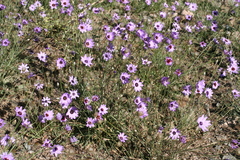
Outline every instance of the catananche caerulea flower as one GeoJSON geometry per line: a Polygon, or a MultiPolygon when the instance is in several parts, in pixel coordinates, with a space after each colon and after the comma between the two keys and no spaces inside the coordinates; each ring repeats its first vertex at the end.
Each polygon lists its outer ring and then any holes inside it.
{"type": "Polygon", "coordinates": [[[208,117],[204,115],[200,116],[202,117],[199,117],[197,121],[198,125],[203,131],[204,132],[208,131],[208,127],[211,125],[210,120],[207,120],[208,117]]]}
{"type": "Polygon", "coordinates": [[[58,155],[59,154],[61,154],[64,148],[63,146],[59,145],[55,145],[52,147],[51,154],[52,156],[53,154],[56,158],[58,155]]]}
{"type": "Polygon", "coordinates": [[[124,134],[126,133],[119,133],[118,135],[118,139],[122,142],[126,142],[127,139],[128,141],[128,136],[126,135],[124,134]]]}
{"type": "Polygon", "coordinates": [[[169,137],[174,140],[177,139],[179,139],[181,134],[179,130],[176,128],[174,128],[170,130],[170,136],[169,137]]]}
{"type": "Polygon", "coordinates": [[[83,56],[81,56],[81,60],[82,62],[85,66],[89,66],[89,67],[94,64],[92,62],[93,58],[90,56],[89,58],[86,54],[83,56]]]}

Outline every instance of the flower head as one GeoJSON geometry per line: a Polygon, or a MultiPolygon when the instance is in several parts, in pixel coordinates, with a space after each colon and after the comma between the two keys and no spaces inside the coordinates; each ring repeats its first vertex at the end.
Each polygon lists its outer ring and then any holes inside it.
{"type": "Polygon", "coordinates": [[[208,127],[211,125],[210,120],[207,120],[208,117],[204,115],[202,115],[202,116],[198,118],[197,122],[199,126],[203,131],[203,132],[208,131],[208,127]]]}
{"type": "Polygon", "coordinates": [[[28,70],[29,68],[28,64],[26,64],[22,63],[18,68],[19,71],[20,69],[20,73],[26,73],[30,71],[28,70]]]}
{"type": "Polygon", "coordinates": [[[94,43],[93,39],[86,39],[85,43],[84,43],[87,48],[93,48],[94,47],[94,43]]]}
{"type": "Polygon", "coordinates": [[[179,106],[177,102],[176,101],[172,101],[171,103],[170,101],[168,108],[169,106],[170,111],[176,111],[176,110],[178,107],[179,106]]]}
{"type": "Polygon", "coordinates": [[[48,97],[43,97],[42,100],[42,104],[45,106],[49,106],[49,105],[51,102],[50,98],[48,97]]]}
{"type": "Polygon", "coordinates": [[[174,140],[177,139],[179,139],[181,134],[179,130],[176,128],[174,128],[170,130],[170,136],[169,137],[174,140]]]}
{"type": "Polygon", "coordinates": [[[73,76],[69,76],[69,80],[70,84],[74,86],[74,85],[78,84],[77,78],[73,76]]]}
{"type": "Polygon", "coordinates": [[[161,81],[161,82],[164,86],[168,86],[170,84],[169,79],[168,77],[162,77],[160,81],[161,81]]]}
{"type": "Polygon", "coordinates": [[[137,80],[132,80],[132,84],[133,82],[132,86],[133,86],[135,91],[138,92],[142,90],[143,84],[144,83],[140,82],[140,79],[135,79],[137,80]]]}
{"type": "Polygon", "coordinates": [[[3,119],[0,118],[0,128],[2,128],[6,123],[3,119]]]}
{"type": "Polygon", "coordinates": [[[63,108],[67,108],[72,101],[72,99],[69,94],[70,93],[64,93],[61,97],[59,102],[62,107],[63,108]]]}
{"type": "Polygon", "coordinates": [[[91,128],[95,126],[95,119],[91,118],[88,117],[87,121],[86,124],[87,122],[86,127],[87,127],[91,128]]]}
{"type": "Polygon", "coordinates": [[[81,56],[81,60],[83,63],[84,64],[86,65],[84,66],[89,66],[89,68],[92,64],[93,66],[92,62],[93,58],[90,56],[89,58],[86,54],[83,56],[81,56]]]}
{"type": "Polygon", "coordinates": [[[42,52],[39,53],[37,53],[38,58],[40,61],[47,62],[47,59],[46,61],[47,57],[46,53],[42,52]]]}
{"type": "Polygon", "coordinates": [[[126,142],[124,141],[128,140],[128,136],[126,135],[124,134],[126,133],[119,133],[118,135],[118,139],[122,142],[126,142]]]}
{"type": "Polygon", "coordinates": [[[62,58],[58,58],[57,61],[57,68],[60,69],[66,66],[66,61],[62,58]]]}
{"type": "Polygon", "coordinates": [[[15,160],[12,153],[3,152],[0,156],[2,160],[15,160]]]}
{"type": "Polygon", "coordinates": [[[52,156],[53,154],[56,158],[58,155],[59,154],[61,154],[64,148],[63,146],[59,145],[55,145],[52,147],[51,154],[52,156]]]}
{"type": "Polygon", "coordinates": [[[98,109],[99,113],[102,115],[107,114],[109,112],[107,111],[109,108],[108,109],[104,103],[103,105],[101,105],[98,109]]]}
{"type": "Polygon", "coordinates": [[[23,120],[25,118],[26,114],[26,109],[23,109],[21,105],[20,107],[17,107],[15,108],[16,116],[21,117],[23,120]]]}
{"type": "Polygon", "coordinates": [[[74,107],[69,108],[66,114],[70,119],[75,119],[79,116],[78,115],[79,112],[77,108],[73,106],[74,107]]]}

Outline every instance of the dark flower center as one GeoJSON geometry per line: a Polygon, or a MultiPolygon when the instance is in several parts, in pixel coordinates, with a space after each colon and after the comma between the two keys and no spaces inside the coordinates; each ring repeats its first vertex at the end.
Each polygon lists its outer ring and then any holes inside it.
{"type": "Polygon", "coordinates": [[[65,96],[64,95],[63,100],[67,100],[67,97],[65,96]]]}

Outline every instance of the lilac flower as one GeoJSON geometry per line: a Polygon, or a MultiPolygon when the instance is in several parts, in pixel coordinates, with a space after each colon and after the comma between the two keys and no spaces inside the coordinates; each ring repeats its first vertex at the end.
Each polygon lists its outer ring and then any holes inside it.
{"type": "Polygon", "coordinates": [[[35,6],[37,5],[33,4],[29,6],[29,10],[31,11],[35,11],[37,7],[35,6]]]}
{"type": "Polygon", "coordinates": [[[107,105],[102,104],[104,105],[102,105],[98,108],[99,114],[104,115],[108,113],[108,111],[106,110],[110,109],[105,106],[107,105]]]}
{"type": "Polygon", "coordinates": [[[69,81],[67,81],[71,83],[70,84],[74,86],[74,85],[78,84],[77,78],[73,76],[69,76],[69,81]]]}
{"type": "Polygon", "coordinates": [[[132,23],[134,22],[130,22],[126,25],[126,29],[130,31],[134,31],[136,27],[136,24],[132,23]]]}
{"type": "Polygon", "coordinates": [[[189,96],[191,93],[192,88],[191,85],[186,85],[188,86],[184,86],[183,89],[182,93],[186,96],[189,96]]]}
{"type": "Polygon", "coordinates": [[[159,14],[161,18],[166,18],[167,14],[166,12],[160,12],[159,14]]]}
{"type": "Polygon", "coordinates": [[[144,118],[148,116],[148,114],[147,107],[141,107],[143,108],[138,108],[138,110],[140,118],[144,118]]]}
{"type": "Polygon", "coordinates": [[[91,48],[95,47],[94,46],[94,42],[93,39],[86,39],[85,43],[84,43],[86,47],[91,48]]]}
{"type": "Polygon", "coordinates": [[[210,120],[207,120],[208,117],[204,115],[202,115],[202,116],[198,118],[197,122],[199,126],[203,131],[204,132],[209,130],[207,128],[211,125],[210,120]]]}
{"type": "Polygon", "coordinates": [[[196,84],[196,88],[195,93],[198,94],[202,94],[203,90],[204,91],[205,86],[205,82],[206,81],[202,80],[200,81],[196,84]]]}
{"type": "Polygon", "coordinates": [[[41,27],[35,27],[34,30],[35,33],[41,33],[42,29],[41,27]]]}
{"type": "Polygon", "coordinates": [[[169,106],[170,111],[176,111],[176,110],[178,107],[179,106],[177,102],[176,101],[172,101],[171,103],[170,101],[168,108],[169,106]]]}
{"type": "Polygon", "coordinates": [[[211,88],[206,88],[204,92],[207,98],[210,99],[211,99],[211,98],[213,94],[213,92],[211,88]]]}
{"type": "Polygon", "coordinates": [[[99,96],[95,95],[93,95],[91,99],[92,99],[93,102],[95,102],[99,100],[100,99],[99,96]]]}
{"type": "Polygon", "coordinates": [[[59,154],[61,154],[64,148],[63,146],[59,145],[55,145],[52,147],[51,154],[52,156],[53,154],[56,158],[58,155],[59,154]]]}
{"type": "Polygon", "coordinates": [[[53,110],[47,110],[49,111],[45,111],[44,114],[44,119],[48,120],[52,120],[54,117],[54,115],[53,110]]]}
{"type": "Polygon", "coordinates": [[[161,133],[163,132],[164,128],[165,127],[161,126],[158,128],[158,132],[161,133]]]}
{"type": "Polygon", "coordinates": [[[66,116],[67,116],[71,119],[75,119],[79,116],[78,115],[79,112],[77,108],[73,106],[74,107],[69,108],[66,114],[66,116]]]}
{"type": "Polygon", "coordinates": [[[0,128],[2,128],[6,123],[3,119],[0,118],[0,128]]]}
{"type": "Polygon", "coordinates": [[[196,3],[190,3],[189,6],[189,10],[192,11],[196,11],[198,7],[196,3]]]}
{"type": "Polygon", "coordinates": [[[141,103],[142,102],[142,98],[141,97],[137,97],[136,99],[135,97],[134,103],[137,105],[141,103]]]}
{"type": "Polygon", "coordinates": [[[7,39],[3,39],[5,40],[2,40],[2,46],[8,46],[10,43],[11,42],[7,39]]]}
{"type": "Polygon", "coordinates": [[[47,105],[48,107],[51,102],[49,97],[43,97],[42,100],[42,104],[46,107],[47,105]]]}
{"type": "Polygon", "coordinates": [[[192,18],[192,16],[190,15],[185,15],[185,18],[190,21],[192,18]]]}
{"type": "Polygon", "coordinates": [[[85,97],[87,98],[84,98],[84,103],[85,105],[89,105],[91,103],[91,99],[89,97],[85,97]]]}
{"type": "Polygon", "coordinates": [[[7,134],[1,139],[1,142],[0,140],[1,145],[6,146],[8,143],[11,137],[7,134]]]}
{"type": "Polygon", "coordinates": [[[164,23],[160,22],[155,22],[154,26],[157,31],[162,31],[162,30],[164,27],[164,23]]]}
{"type": "Polygon", "coordinates": [[[20,124],[22,125],[26,128],[32,128],[32,126],[31,122],[27,119],[23,119],[22,123],[20,124]]]}
{"type": "Polygon", "coordinates": [[[2,160],[15,160],[15,158],[14,158],[12,153],[3,152],[0,156],[2,160]]]}
{"type": "Polygon", "coordinates": [[[240,141],[236,140],[238,139],[233,139],[230,144],[230,146],[232,149],[236,149],[239,148],[240,144],[240,141]]]}
{"type": "Polygon", "coordinates": [[[105,52],[103,55],[103,59],[106,61],[110,60],[111,58],[112,60],[113,55],[109,52],[105,52]]]}
{"type": "Polygon", "coordinates": [[[45,139],[42,146],[44,147],[51,148],[52,147],[52,143],[49,142],[52,140],[46,139],[45,139]]]}
{"type": "Polygon", "coordinates": [[[71,99],[75,99],[80,96],[79,95],[79,94],[77,90],[70,90],[69,93],[70,91],[70,95],[71,99]]]}
{"type": "Polygon", "coordinates": [[[172,65],[173,63],[173,61],[171,57],[166,57],[165,61],[166,65],[172,65]]]}
{"type": "Polygon", "coordinates": [[[149,66],[152,62],[153,61],[148,61],[148,59],[143,59],[142,57],[142,64],[144,65],[148,65],[149,66]]]}
{"type": "Polygon", "coordinates": [[[85,108],[90,111],[94,111],[93,110],[91,105],[86,105],[85,108]]]}
{"type": "Polygon", "coordinates": [[[228,65],[227,70],[231,75],[233,73],[238,74],[239,68],[237,64],[233,63],[230,64],[232,65],[228,65]]]}
{"type": "Polygon", "coordinates": [[[160,33],[154,33],[153,35],[154,39],[157,43],[158,44],[162,42],[164,38],[164,36],[160,33]]]}
{"type": "Polygon", "coordinates": [[[231,43],[232,42],[228,39],[224,37],[221,38],[222,42],[223,42],[227,45],[230,45],[231,43]]]}
{"type": "Polygon", "coordinates": [[[38,83],[33,85],[35,86],[37,90],[43,89],[44,84],[38,83]]]}
{"type": "Polygon", "coordinates": [[[16,116],[21,118],[24,119],[26,115],[26,109],[23,109],[21,105],[20,107],[17,107],[15,108],[16,116]]]}
{"type": "Polygon", "coordinates": [[[86,127],[93,128],[91,127],[95,127],[95,123],[94,125],[95,121],[93,118],[90,118],[88,117],[87,121],[86,124],[87,122],[86,127]]]}
{"type": "Polygon", "coordinates": [[[212,11],[212,15],[217,16],[218,15],[218,11],[212,11]]]}
{"type": "Polygon", "coordinates": [[[180,136],[179,139],[181,143],[186,143],[187,139],[186,141],[186,136],[180,136]]]}
{"type": "Polygon", "coordinates": [[[67,131],[71,131],[72,129],[72,127],[70,125],[66,124],[65,129],[67,131]]]}
{"type": "Polygon", "coordinates": [[[118,139],[122,142],[126,142],[127,139],[128,141],[128,136],[126,135],[124,134],[126,133],[119,133],[118,135],[118,139]]]}
{"type": "Polygon", "coordinates": [[[83,63],[84,64],[86,65],[84,66],[89,66],[89,68],[92,64],[93,66],[92,62],[93,58],[90,56],[89,58],[86,54],[83,56],[81,56],[81,60],[83,63]]]}
{"type": "Polygon", "coordinates": [[[179,32],[173,31],[171,33],[171,37],[174,39],[179,39],[179,32]]]}
{"type": "Polygon", "coordinates": [[[66,61],[62,58],[58,58],[57,61],[57,68],[60,69],[66,66],[66,61]]]}
{"type": "Polygon", "coordinates": [[[182,73],[181,69],[177,69],[174,73],[175,74],[178,76],[180,76],[182,73]]]}
{"type": "Polygon", "coordinates": [[[79,29],[81,33],[87,32],[88,31],[87,26],[87,24],[85,23],[80,23],[78,27],[78,29],[79,29]]]}
{"type": "Polygon", "coordinates": [[[169,44],[171,45],[166,46],[166,50],[169,52],[173,52],[175,50],[175,46],[173,44],[169,44]]]}
{"type": "Polygon", "coordinates": [[[140,29],[136,31],[137,36],[141,38],[143,40],[147,38],[148,36],[147,32],[144,30],[140,29]]]}
{"type": "Polygon", "coordinates": [[[145,44],[146,46],[151,49],[155,49],[158,48],[158,45],[156,41],[151,39],[147,40],[146,39],[145,44]]]}
{"type": "Polygon", "coordinates": [[[37,52],[38,59],[41,61],[46,62],[48,61],[46,61],[47,57],[46,53],[42,52],[38,53],[37,52]]]}
{"type": "Polygon", "coordinates": [[[67,108],[72,101],[71,97],[70,97],[69,93],[64,93],[61,97],[59,103],[62,107],[63,108],[67,108]]]}
{"type": "Polygon", "coordinates": [[[131,6],[130,5],[126,5],[124,9],[127,11],[130,11],[131,10],[131,6]]]}
{"type": "Polygon", "coordinates": [[[203,40],[203,42],[200,42],[200,47],[202,47],[202,48],[207,46],[207,42],[206,44],[203,40]]]}
{"type": "Polygon", "coordinates": [[[170,79],[167,77],[163,77],[161,78],[161,82],[164,86],[168,86],[170,83],[168,80],[170,79]]]}
{"type": "Polygon", "coordinates": [[[107,35],[106,36],[107,40],[112,41],[113,41],[115,37],[115,33],[113,32],[109,32],[105,34],[107,35]]]}
{"type": "Polygon", "coordinates": [[[218,81],[213,81],[212,83],[212,87],[213,89],[217,89],[220,85],[218,81]]]}
{"type": "Polygon", "coordinates": [[[70,0],[61,0],[61,6],[64,7],[69,7],[70,5],[70,0]]]}
{"type": "Polygon", "coordinates": [[[212,15],[206,15],[206,19],[208,20],[212,20],[213,19],[212,15]]]}
{"type": "Polygon", "coordinates": [[[6,9],[6,6],[2,4],[0,4],[0,11],[6,9]]]}
{"type": "Polygon", "coordinates": [[[57,9],[58,3],[56,0],[51,0],[49,3],[50,8],[53,9],[57,9]]]}
{"type": "Polygon", "coordinates": [[[143,84],[144,83],[140,82],[140,79],[135,79],[137,80],[132,80],[132,84],[133,82],[132,86],[133,86],[135,91],[138,92],[142,90],[143,84]]]}
{"type": "Polygon", "coordinates": [[[72,137],[70,137],[70,142],[73,143],[77,142],[79,140],[74,136],[72,137]]]}
{"type": "Polygon", "coordinates": [[[56,118],[58,120],[61,122],[66,122],[67,120],[66,115],[65,114],[57,113],[56,118]]]}
{"type": "Polygon", "coordinates": [[[169,137],[174,140],[177,139],[179,139],[181,134],[179,130],[176,128],[174,128],[170,130],[170,136],[169,137]]]}
{"type": "Polygon", "coordinates": [[[19,65],[18,70],[20,70],[20,73],[25,73],[29,72],[28,68],[29,68],[28,64],[21,63],[23,64],[19,65]]]}
{"type": "Polygon", "coordinates": [[[235,89],[231,91],[233,92],[232,93],[234,97],[235,98],[236,98],[240,97],[240,91],[239,91],[235,89]]]}
{"type": "Polygon", "coordinates": [[[137,70],[137,65],[129,64],[127,65],[125,66],[127,66],[127,70],[131,73],[135,73],[137,70]]]}
{"type": "Polygon", "coordinates": [[[168,8],[169,7],[167,3],[165,3],[162,5],[166,8],[168,8]]]}

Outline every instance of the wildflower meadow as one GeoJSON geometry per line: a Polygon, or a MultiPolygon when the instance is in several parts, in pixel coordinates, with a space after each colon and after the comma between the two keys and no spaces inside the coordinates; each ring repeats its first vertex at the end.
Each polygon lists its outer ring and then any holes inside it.
{"type": "Polygon", "coordinates": [[[37,0],[0,0],[0,102],[0,160],[35,160],[58,159],[69,160],[84,159],[109,160],[122,159],[143,160],[147,159],[164,160],[235,160],[240,159],[240,79],[239,75],[240,45],[240,0],[178,0],[37,0]]]}

